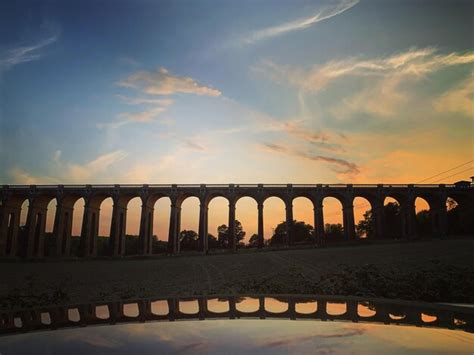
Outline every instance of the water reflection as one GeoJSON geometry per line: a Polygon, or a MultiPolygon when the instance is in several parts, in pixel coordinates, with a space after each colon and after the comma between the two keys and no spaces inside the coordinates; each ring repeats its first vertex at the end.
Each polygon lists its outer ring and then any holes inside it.
{"type": "Polygon", "coordinates": [[[229,319],[248,318],[264,318],[334,320],[380,324],[394,324],[453,329],[458,329],[473,332],[474,326],[474,308],[465,307],[456,305],[417,303],[380,299],[369,300],[353,297],[319,296],[259,295],[251,296],[220,296],[187,298],[143,299],[124,302],[114,302],[80,305],[69,305],[48,308],[15,310],[1,313],[0,334],[5,335],[31,331],[94,325],[154,321],[164,321],[225,318],[229,319]]]}

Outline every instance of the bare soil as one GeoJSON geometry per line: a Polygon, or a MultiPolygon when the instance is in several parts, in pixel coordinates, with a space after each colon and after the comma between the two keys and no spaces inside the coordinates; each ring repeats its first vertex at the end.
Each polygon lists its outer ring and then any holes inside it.
{"type": "Polygon", "coordinates": [[[189,296],[201,294],[232,294],[259,293],[349,295],[436,302],[474,303],[474,238],[462,239],[394,243],[312,249],[240,252],[236,254],[163,256],[149,259],[130,259],[78,260],[33,262],[0,262],[0,309],[7,310],[30,307],[101,302],[106,301],[168,296],[189,296]]]}

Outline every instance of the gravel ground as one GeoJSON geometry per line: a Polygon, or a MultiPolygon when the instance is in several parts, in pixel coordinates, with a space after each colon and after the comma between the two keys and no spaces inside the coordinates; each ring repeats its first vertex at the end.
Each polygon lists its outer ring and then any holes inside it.
{"type": "Polygon", "coordinates": [[[77,260],[23,263],[7,262],[0,263],[0,309],[5,310],[28,307],[58,305],[64,303],[74,304],[146,297],[177,296],[188,296],[200,294],[260,293],[350,295],[436,302],[474,303],[474,238],[403,243],[378,244],[329,248],[248,252],[240,252],[236,254],[166,256],[149,259],[97,260],[77,260]]]}

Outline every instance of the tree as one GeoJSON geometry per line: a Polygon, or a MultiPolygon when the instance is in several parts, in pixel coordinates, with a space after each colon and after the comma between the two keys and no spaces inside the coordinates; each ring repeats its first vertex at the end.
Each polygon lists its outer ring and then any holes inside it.
{"type": "Polygon", "coordinates": [[[253,234],[250,238],[248,243],[249,247],[258,247],[258,236],[257,234],[253,234]]]}
{"type": "MultiPolygon", "coordinates": [[[[302,221],[293,220],[293,243],[306,243],[314,241],[314,230],[312,226],[302,221]]],[[[274,233],[270,240],[270,245],[284,244],[288,243],[286,222],[280,222],[275,229],[274,233]]]]}
{"type": "Polygon", "coordinates": [[[325,237],[329,240],[340,240],[344,238],[344,235],[343,228],[342,224],[331,224],[327,223],[329,224],[325,224],[325,237]]]}
{"type": "Polygon", "coordinates": [[[198,241],[199,237],[197,233],[195,231],[191,230],[184,230],[180,232],[179,240],[180,242],[180,248],[183,250],[194,250],[198,249],[198,241]]]}
{"type": "Polygon", "coordinates": [[[359,238],[364,236],[368,238],[369,238],[374,235],[373,234],[375,230],[374,222],[373,219],[372,212],[373,211],[369,210],[364,213],[363,218],[357,225],[356,228],[356,233],[359,238]]]}
{"type": "MultiPolygon", "coordinates": [[[[230,244],[230,239],[229,237],[228,226],[224,224],[217,228],[218,234],[218,243],[221,248],[229,248],[230,244]]],[[[242,246],[244,242],[240,242],[244,239],[246,233],[243,229],[242,225],[239,220],[235,220],[235,233],[236,243],[238,246],[242,246]]]]}
{"type": "Polygon", "coordinates": [[[417,235],[420,236],[427,236],[432,234],[432,223],[430,213],[428,210],[422,210],[416,214],[416,221],[417,235]]]}
{"type": "MultiPolygon", "coordinates": [[[[383,210],[384,216],[385,236],[380,237],[397,237],[401,235],[401,224],[400,207],[398,203],[394,202],[391,202],[384,206],[383,210]]],[[[356,232],[359,237],[365,235],[369,238],[375,233],[375,223],[373,214],[371,210],[365,212],[363,218],[356,227],[356,232]]]]}
{"type": "Polygon", "coordinates": [[[211,249],[215,249],[219,247],[219,244],[217,238],[211,234],[208,234],[208,248],[211,249]]]}

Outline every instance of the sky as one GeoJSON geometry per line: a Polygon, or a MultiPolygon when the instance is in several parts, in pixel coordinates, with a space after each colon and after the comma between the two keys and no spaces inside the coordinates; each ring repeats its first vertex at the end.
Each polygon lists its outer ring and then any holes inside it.
{"type": "Polygon", "coordinates": [[[474,4],[470,1],[372,1],[368,0],[302,1],[42,1],[6,1],[0,3],[0,184],[131,183],[415,183],[466,162],[460,169],[425,181],[430,183],[453,182],[474,175],[474,34],[474,4]]]}

